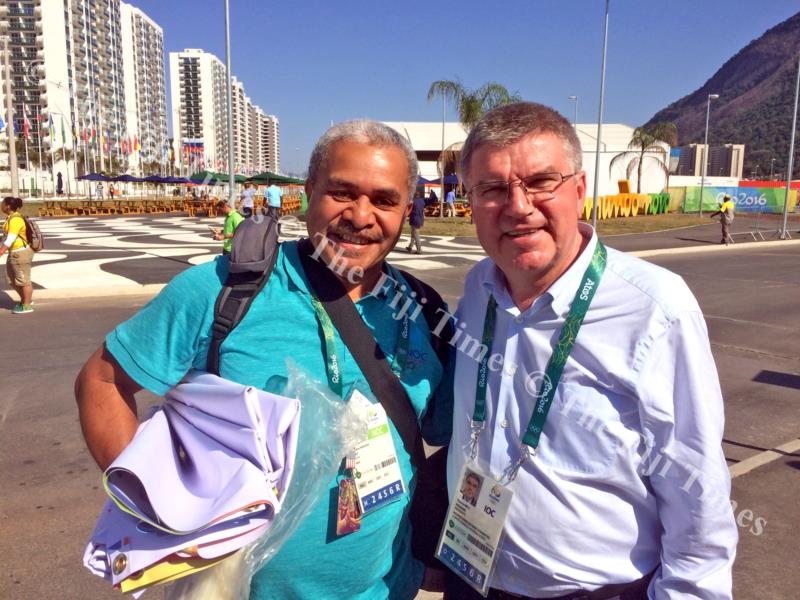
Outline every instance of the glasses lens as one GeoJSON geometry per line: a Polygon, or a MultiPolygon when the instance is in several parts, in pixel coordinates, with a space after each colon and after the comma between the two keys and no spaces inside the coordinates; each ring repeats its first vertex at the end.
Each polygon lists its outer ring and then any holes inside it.
{"type": "Polygon", "coordinates": [[[557,173],[543,173],[530,176],[522,180],[525,187],[529,192],[537,193],[538,192],[552,192],[562,181],[562,177],[557,173]]]}
{"type": "Polygon", "coordinates": [[[492,182],[476,186],[473,191],[478,202],[485,205],[495,205],[505,203],[508,193],[509,186],[507,182],[492,182]]]}

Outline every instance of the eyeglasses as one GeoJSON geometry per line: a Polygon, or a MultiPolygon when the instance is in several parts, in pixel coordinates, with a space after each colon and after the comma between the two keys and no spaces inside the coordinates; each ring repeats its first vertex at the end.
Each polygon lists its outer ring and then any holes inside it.
{"type": "Polygon", "coordinates": [[[512,187],[520,186],[528,199],[534,203],[546,201],[553,199],[557,190],[569,179],[578,173],[563,175],[557,172],[553,173],[538,173],[521,179],[510,181],[497,181],[481,183],[471,188],[467,193],[473,203],[483,207],[492,208],[505,205],[510,197],[512,187]]]}

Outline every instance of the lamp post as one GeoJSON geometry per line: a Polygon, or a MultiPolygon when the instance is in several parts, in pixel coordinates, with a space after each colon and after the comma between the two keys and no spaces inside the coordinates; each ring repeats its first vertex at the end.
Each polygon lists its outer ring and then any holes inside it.
{"type": "Polygon", "coordinates": [[[576,95],[572,95],[568,96],[569,101],[570,100],[575,100],[574,115],[573,125],[576,129],[577,126],[578,112],[578,96],[576,95]]]}
{"type": "Polygon", "coordinates": [[[771,182],[773,179],[774,166],[775,158],[771,158],[770,170],[770,174],[769,178],[771,182]]]}
{"type": "Polygon", "coordinates": [[[600,163],[600,153],[602,124],[604,100],[604,92],[606,61],[606,55],[608,32],[608,24],[609,0],[606,0],[605,4],[604,27],[604,34],[601,69],[601,75],[600,96],[598,114],[598,120],[594,182],[592,216],[592,225],[595,229],[597,225],[598,198],[600,163]]]}
{"type": "Polygon", "coordinates": [[[719,94],[708,94],[707,101],[707,108],[705,128],[703,152],[701,170],[701,181],[699,201],[699,216],[702,217],[702,204],[704,187],[707,165],[708,133],[709,125],[710,105],[711,99],[719,99],[719,94]]]}
{"type": "Polygon", "coordinates": [[[798,67],[796,81],[796,85],[793,116],[787,171],[787,178],[785,190],[782,225],[779,234],[780,239],[788,239],[790,236],[787,228],[789,195],[792,181],[794,149],[795,145],[795,134],[797,126],[798,104],[800,97],[800,54],[798,54],[798,67]]]}

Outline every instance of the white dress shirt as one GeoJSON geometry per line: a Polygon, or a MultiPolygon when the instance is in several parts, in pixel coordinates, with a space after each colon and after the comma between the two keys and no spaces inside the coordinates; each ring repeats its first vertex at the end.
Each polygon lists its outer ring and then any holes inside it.
{"type": "MultiPolygon", "coordinates": [[[[607,265],[561,377],[536,455],[526,460],[509,487],[514,493],[491,586],[524,596],[553,597],[580,589],[593,590],[606,584],[631,582],[658,568],[648,591],[652,599],[722,599],[731,597],[731,571],[738,535],[729,499],[730,479],[721,446],[724,421],[722,397],[704,320],[695,298],[679,275],[609,248],[607,265]]],[[[520,311],[510,298],[503,275],[491,259],[484,259],[468,273],[455,324],[467,324],[455,344],[459,350],[456,370],[454,428],[448,465],[449,495],[457,493],[457,478],[463,464],[469,460],[470,424],[474,408],[479,351],[488,297],[494,294],[498,307],[491,356],[487,393],[485,427],[479,438],[477,466],[490,477],[502,479],[502,472],[520,456],[521,437],[531,417],[540,380],[598,240],[591,228],[581,224],[581,234],[591,240],[573,265],[525,311],[520,311]]]]}

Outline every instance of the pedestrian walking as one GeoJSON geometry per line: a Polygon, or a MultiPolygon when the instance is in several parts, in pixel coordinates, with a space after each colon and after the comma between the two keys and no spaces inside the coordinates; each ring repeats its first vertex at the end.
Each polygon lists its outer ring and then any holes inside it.
{"type": "Polygon", "coordinates": [[[224,226],[222,230],[212,228],[215,240],[223,242],[223,246],[222,255],[228,255],[231,253],[233,237],[237,227],[244,221],[245,217],[235,209],[230,207],[227,201],[221,200],[216,203],[216,208],[218,212],[225,216],[224,226]]]}
{"type": "Polygon", "coordinates": [[[16,314],[25,314],[33,312],[32,301],[32,295],[31,268],[34,250],[29,246],[27,235],[27,229],[25,221],[21,214],[23,202],[20,197],[4,197],[2,204],[2,212],[7,216],[3,226],[3,242],[0,246],[0,256],[8,254],[6,261],[6,272],[9,283],[20,297],[20,302],[12,308],[11,313],[16,314]]]}
{"type": "Polygon", "coordinates": [[[425,199],[421,194],[417,193],[414,197],[409,215],[409,223],[411,230],[411,237],[409,244],[406,248],[407,252],[411,253],[413,245],[416,245],[416,254],[421,254],[421,243],[419,231],[423,226],[424,222],[424,217],[425,199]]]}
{"type": "Polygon", "coordinates": [[[734,219],[735,205],[729,194],[724,194],[723,201],[720,206],[719,210],[711,214],[710,219],[720,215],[721,235],[721,239],[720,244],[728,245],[732,240],[730,233],[730,227],[734,219]]]}

